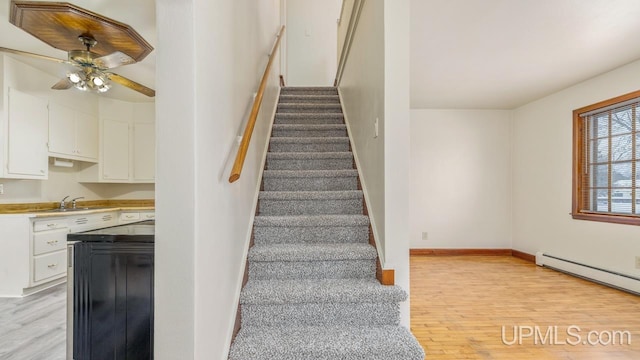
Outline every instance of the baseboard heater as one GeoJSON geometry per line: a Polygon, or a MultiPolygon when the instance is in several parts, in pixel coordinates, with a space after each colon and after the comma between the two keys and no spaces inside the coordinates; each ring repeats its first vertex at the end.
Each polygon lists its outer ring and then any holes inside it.
{"type": "Polygon", "coordinates": [[[640,295],[640,278],[635,277],[603,269],[569,260],[564,259],[551,255],[540,252],[536,253],[536,265],[546,267],[604,285],[632,293],[636,295],[640,295]]]}

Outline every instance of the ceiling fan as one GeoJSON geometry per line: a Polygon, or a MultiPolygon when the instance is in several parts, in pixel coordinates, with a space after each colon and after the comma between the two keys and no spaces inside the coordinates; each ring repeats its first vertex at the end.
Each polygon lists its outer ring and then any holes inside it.
{"type": "Polygon", "coordinates": [[[155,96],[154,90],[132,80],[112,72],[113,68],[139,62],[153,50],[152,46],[133,29],[127,25],[68,3],[33,1],[11,1],[10,22],[53,47],[68,52],[67,60],[47,56],[24,51],[0,47],[0,51],[66,64],[72,67],[67,76],[53,85],[52,89],[61,90],[75,88],[86,91],[107,92],[111,86],[111,81],[151,97],[155,96]]]}

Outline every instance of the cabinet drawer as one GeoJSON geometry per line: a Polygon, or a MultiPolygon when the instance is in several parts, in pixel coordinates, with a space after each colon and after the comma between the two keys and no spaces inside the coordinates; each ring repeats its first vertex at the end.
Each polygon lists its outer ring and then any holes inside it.
{"type": "Polygon", "coordinates": [[[33,281],[36,282],[57,276],[66,273],[67,261],[67,251],[65,250],[60,251],[40,256],[34,258],[34,271],[33,275],[34,277],[33,281]]]}
{"type": "Polygon", "coordinates": [[[39,232],[33,234],[34,247],[34,251],[33,255],[38,255],[46,253],[65,249],[66,243],[66,237],[69,229],[65,228],[55,230],[39,232]]]}
{"type": "Polygon", "coordinates": [[[59,219],[39,220],[34,222],[34,232],[59,229],[68,227],[67,220],[63,218],[57,218],[59,219]]]}
{"type": "Polygon", "coordinates": [[[155,213],[153,212],[148,212],[144,213],[140,213],[140,219],[143,220],[151,220],[155,219],[155,213]]]}
{"type": "Polygon", "coordinates": [[[120,215],[120,221],[122,222],[139,221],[140,219],[140,213],[136,212],[125,212],[120,215]]]}

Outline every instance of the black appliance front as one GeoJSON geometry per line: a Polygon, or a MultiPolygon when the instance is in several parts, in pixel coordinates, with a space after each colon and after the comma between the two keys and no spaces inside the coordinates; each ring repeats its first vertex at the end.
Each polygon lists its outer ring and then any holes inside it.
{"type": "Polygon", "coordinates": [[[73,245],[73,307],[74,311],[73,322],[73,359],[78,360],[97,360],[101,359],[124,360],[140,360],[153,359],[154,243],[121,243],[79,242],[73,245]]]}

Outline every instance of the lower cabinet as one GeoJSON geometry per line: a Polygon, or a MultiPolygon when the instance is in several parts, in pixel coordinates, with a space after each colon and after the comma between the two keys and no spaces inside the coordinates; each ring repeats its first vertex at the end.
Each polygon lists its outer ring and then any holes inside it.
{"type": "Polygon", "coordinates": [[[74,244],[72,254],[73,287],[70,291],[73,295],[73,355],[74,360],[107,359],[120,360],[153,359],[153,313],[154,291],[154,243],[124,243],[80,242],[74,244]]]}
{"type": "Polygon", "coordinates": [[[39,220],[33,220],[31,261],[32,267],[29,284],[32,288],[46,282],[65,277],[66,273],[67,260],[66,253],[66,239],[69,229],[67,220],[63,218],[55,218],[57,219],[39,220]]]}

